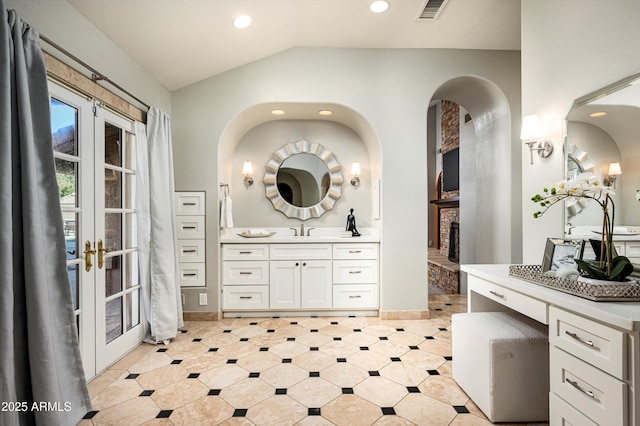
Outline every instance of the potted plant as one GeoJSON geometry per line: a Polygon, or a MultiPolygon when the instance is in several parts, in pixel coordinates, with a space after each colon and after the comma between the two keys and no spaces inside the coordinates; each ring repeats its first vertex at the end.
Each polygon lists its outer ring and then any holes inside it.
{"type": "Polygon", "coordinates": [[[615,213],[615,206],[611,196],[615,194],[610,188],[605,186],[602,182],[591,173],[582,173],[574,179],[561,181],[551,184],[550,188],[543,188],[544,195],[536,194],[531,200],[539,204],[544,209],[533,214],[534,218],[540,217],[552,206],[560,201],[573,199],[593,200],[599,204],[603,213],[600,261],[593,261],[575,260],[581,275],[592,279],[612,281],[625,281],[635,268],[626,256],[614,256],[613,236],[615,213]]]}

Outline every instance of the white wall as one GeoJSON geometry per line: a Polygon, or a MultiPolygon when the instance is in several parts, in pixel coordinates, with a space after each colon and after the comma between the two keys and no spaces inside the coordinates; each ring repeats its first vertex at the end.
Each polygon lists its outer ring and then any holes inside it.
{"type": "MultiPolygon", "coordinates": [[[[80,14],[65,0],[6,0],[7,9],[15,9],[19,16],[42,34],[56,43],[146,103],[170,113],[171,109],[171,96],[169,91],[152,77],[134,60],[112,42],[91,23],[80,14]]],[[[45,50],[75,68],[79,66],[43,42],[42,45],[45,50]]],[[[110,84],[104,84],[107,89],[119,93],[110,84]]],[[[84,68],[76,68],[83,73],[84,68]]]]}
{"type": "MultiPolygon", "coordinates": [[[[217,228],[217,206],[211,203],[217,193],[218,143],[226,127],[237,116],[254,105],[272,102],[330,102],[349,107],[361,114],[372,127],[382,148],[381,164],[371,164],[372,176],[376,169],[381,171],[383,228],[382,239],[381,306],[383,310],[423,310],[427,308],[427,179],[426,126],[428,105],[436,89],[448,80],[461,75],[476,76],[491,81],[504,93],[509,104],[519,105],[519,52],[505,51],[476,51],[433,49],[354,49],[294,48],[176,91],[173,98],[173,122],[177,189],[202,189],[207,191],[208,209],[207,236],[208,283],[209,301],[218,300],[218,238],[214,233],[217,228]]],[[[348,205],[352,200],[348,195],[342,202],[348,205]]],[[[503,238],[510,239],[510,232],[505,232],[503,238]]],[[[199,309],[188,305],[185,310],[199,309]]]]}
{"type": "Polygon", "coordinates": [[[637,72],[640,62],[640,26],[636,25],[640,17],[640,2],[633,0],[608,0],[604,8],[602,1],[595,0],[522,0],[522,116],[535,113],[540,115],[548,135],[556,146],[554,152],[549,159],[541,159],[534,154],[534,165],[529,166],[529,154],[522,142],[523,236],[523,263],[539,263],[543,253],[545,240],[549,236],[563,235],[562,208],[558,207],[536,220],[531,216],[537,207],[529,198],[548,184],[563,177],[563,157],[562,153],[563,119],[571,107],[573,100],[579,97],[637,72]]]}

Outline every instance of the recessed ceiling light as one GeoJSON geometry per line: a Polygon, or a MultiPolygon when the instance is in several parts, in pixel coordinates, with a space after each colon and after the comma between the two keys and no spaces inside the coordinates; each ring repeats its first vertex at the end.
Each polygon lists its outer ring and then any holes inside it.
{"type": "Polygon", "coordinates": [[[274,115],[284,115],[285,113],[285,111],[281,109],[275,109],[270,112],[274,115]]]}
{"type": "Polygon", "coordinates": [[[238,29],[242,29],[246,28],[250,26],[252,22],[252,18],[250,16],[246,15],[240,15],[233,20],[233,26],[238,29]]]}
{"type": "Polygon", "coordinates": [[[590,117],[601,117],[607,115],[607,112],[601,111],[599,112],[595,112],[591,114],[590,113],[590,117]]]}
{"type": "Polygon", "coordinates": [[[318,111],[318,114],[324,116],[329,116],[333,114],[333,112],[329,110],[322,110],[318,111]]]}
{"type": "Polygon", "coordinates": [[[375,13],[380,13],[385,12],[389,7],[389,3],[386,1],[381,0],[377,1],[374,1],[370,6],[370,10],[375,13]]]}

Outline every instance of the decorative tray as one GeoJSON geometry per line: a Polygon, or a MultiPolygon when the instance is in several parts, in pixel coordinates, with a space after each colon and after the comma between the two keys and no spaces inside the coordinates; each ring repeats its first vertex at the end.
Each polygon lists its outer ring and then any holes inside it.
{"type": "Polygon", "coordinates": [[[236,235],[246,238],[262,238],[271,236],[277,233],[275,232],[268,232],[257,234],[252,234],[245,232],[241,233],[239,233],[236,235]]]}
{"type": "Polygon", "coordinates": [[[509,265],[509,275],[547,287],[597,302],[604,301],[640,301],[640,283],[637,269],[632,275],[629,281],[623,282],[591,280],[589,282],[580,280],[573,280],[545,275],[541,271],[541,265],[509,265]]]}

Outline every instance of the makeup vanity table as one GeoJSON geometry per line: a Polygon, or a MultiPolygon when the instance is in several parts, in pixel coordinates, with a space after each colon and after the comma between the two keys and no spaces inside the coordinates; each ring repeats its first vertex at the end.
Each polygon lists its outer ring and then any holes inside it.
{"type": "Polygon", "coordinates": [[[468,312],[485,312],[514,310],[549,326],[550,392],[550,425],[614,425],[627,426],[640,424],[640,396],[638,388],[640,380],[640,302],[595,302],[510,276],[508,265],[462,265],[461,270],[468,275],[468,312]]]}

